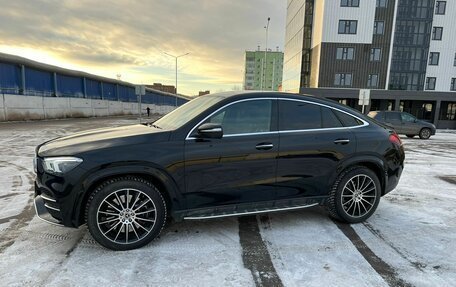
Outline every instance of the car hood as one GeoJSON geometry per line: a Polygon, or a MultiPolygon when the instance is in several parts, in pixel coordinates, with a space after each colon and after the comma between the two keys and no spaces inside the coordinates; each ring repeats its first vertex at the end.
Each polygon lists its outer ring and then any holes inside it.
{"type": "Polygon", "coordinates": [[[139,124],[135,125],[124,126],[115,128],[106,128],[90,130],[73,134],[71,135],[57,138],[44,143],[38,146],[36,150],[38,156],[42,157],[51,156],[68,156],[82,153],[86,151],[90,151],[125,145],[129,145],[155,141],[168,140],[169,136],[169,131],[164,131],[160,129],[139,124]]]}

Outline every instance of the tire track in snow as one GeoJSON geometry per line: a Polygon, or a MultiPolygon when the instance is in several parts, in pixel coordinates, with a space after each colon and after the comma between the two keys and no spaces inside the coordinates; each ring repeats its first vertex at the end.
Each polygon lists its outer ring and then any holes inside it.
{"type": "MultiPolygon", "coordinates": [[[[28,190],[30,197],[25,206],[23,210],[18,214],[14,216],[9,217],[0,219],[0,223],[4,223],[14,219],[18,220],[9,228],[0,233],[0,255],[6,249],[13,244],[21,233],[21,229],[29,224],[29,223],[33,218],[35,214],[33,203],[33,192],[34,188],[33,177],[33,173],[25,168],[19,165],[10,162],[4,161],[0,161],[0,166],[9,166],[13,167],[18,170],[21,175],[26,178],[28,182],[26,183],[30,186],[28,190]]],[[[16,178],[16,182],[14,188],[19,188],[19,183],[24,184],[24,180],[21,179],[19,182],[16,178]]]]}
{"type": "Polygon", "coordinates": [[[266,245],[261,236],[256,215],[254,216],[238,217],[239,225],[239,232],[240,242],[242,249],[242,257],[244,266],[250,270],[251,272],[256,286],[283,286],[283,284],[275,269],[266,245]]]}
{"type": "Polygon", "coordinates": [[[413,261],[397,247],[390,241],[385,238],[380,232],[379,230],[375,229],[372,225],[367,222],[362,223],[371,233],[389,246],[398,254],[404,259],[408,262],[414,267],[420,271],[424,271],[423,270],[427,265],[421,262],[415,261],[413,261]]]}
{"type": "Polygon", "coordinates": [[[337,226],[350,241],[351,241],[358,251],[378,274],[387,282],[389,286],[396,286],[411,287],[414,286],[400,278],[394,268],[388,264],[375,254],[366,244],[359,236],[354,229],[350,225],[334,221],[337,226]]]}

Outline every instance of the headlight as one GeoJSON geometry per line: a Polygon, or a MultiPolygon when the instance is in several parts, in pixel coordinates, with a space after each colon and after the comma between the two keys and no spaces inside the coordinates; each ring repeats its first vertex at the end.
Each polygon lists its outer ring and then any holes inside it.
{"type": "Polygon", "coordinates": [[[50,157],[48,158],[44,158],[43,161],[43,167],[45,171],[52,174],[61,175],[65,173],[70,171],[80,164],[83,160],[79,158],[73,157],[50,157]]]}

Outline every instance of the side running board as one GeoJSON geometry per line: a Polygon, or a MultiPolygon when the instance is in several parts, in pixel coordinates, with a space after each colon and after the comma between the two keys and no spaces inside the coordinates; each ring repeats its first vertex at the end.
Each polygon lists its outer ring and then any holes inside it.
{"type": "Polygon", "coordinates": [[[286,211],[302,209],[312,207],[320,204],[318,203],[312,203],[312,204],[296,206],[279,208],[259,209],[254,210],[250,211],[237,212],[227,213],[215,214],[195,216],[188,216],[184,217],[184,220],[197,220],[210,219],[227,217],[236,216],[250,215],[257,214],[273,212],[286,211]]]}

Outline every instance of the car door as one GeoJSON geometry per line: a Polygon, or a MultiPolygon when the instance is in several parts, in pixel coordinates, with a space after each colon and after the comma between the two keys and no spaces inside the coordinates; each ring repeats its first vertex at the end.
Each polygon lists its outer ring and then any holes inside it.
{"type": "Polygon", "coordinates": [[[417,123],[417,121],[415,117],[410,114],[406,113],[401,113],[401,116],[403,125],[403,129],[405,134],[414,135],[419,134],[420,128],[421,130],[421,125],[417,123]]]}
{"type": "Polygon", "coordinates": [[[399,134],[404,134],[407,132],[406,131],[403,126],[401,115],[399,112],[386,112],[385,115],[385,123],[389,126],[393,128],[399,134]]]}
{"type": "MultiPolygon", "coordinates": [[[[351,117],[340,111],[334,111],[328,107],[306,102],[294,100],[279,100],[279,152],[277,174],[277,200],[326,195],[335,179],[338,164],[356,151],[356,139],[350,128],[344,127],[336,112],[347,121],[349,126],[351,117]]],[[[359,125],[357,121],[353,118],[351,125],[359,125]]]]}
{"type": "Polygon", "coordinates": [[[188,209],[205,208],[216,206],[238,204],[272,200],[274,195],[278,149],[277,115],[277,103],[275,99],[264,98],[242,100],[229,104],[214,113],[197,126],[207,123],[220,124],[223,131],[223,137],[218,139],[206,139],[198,138],[196,131],[192,133],[185,143],[185,175],[186,189],[185,194],[188,209]]]}

